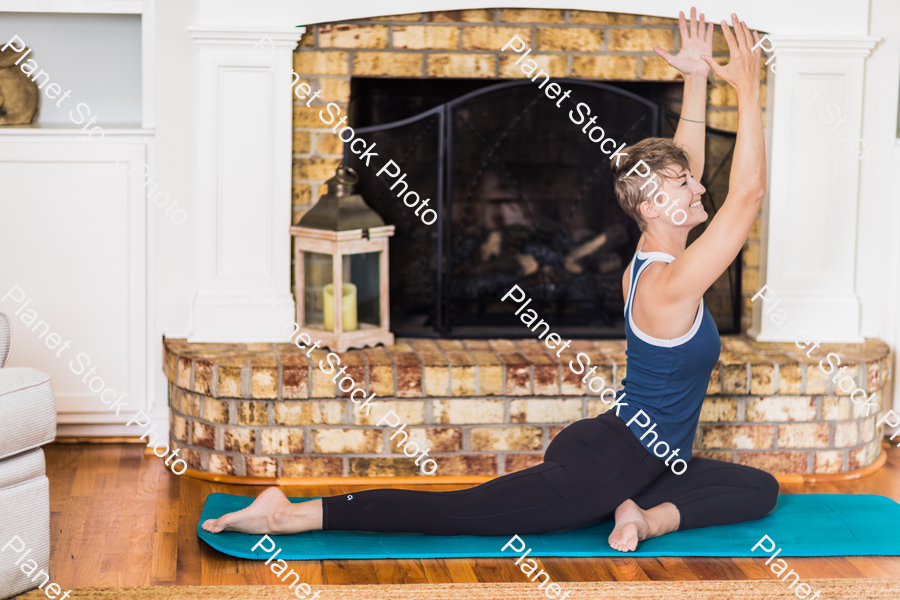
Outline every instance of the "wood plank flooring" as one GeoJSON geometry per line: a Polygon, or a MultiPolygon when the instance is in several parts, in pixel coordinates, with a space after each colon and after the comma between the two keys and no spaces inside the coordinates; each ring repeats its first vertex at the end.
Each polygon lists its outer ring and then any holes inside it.
{"type": "MultiPolygon", "coordinates": [[[[212,492],[257,496],[264,487],[213,484],[171,474],[160,459],[144,456],[139,445],[55,444],[45,447],[51,502],[51,573],[65,588],[103,586],[277,584],[276,578],[261,561],[248,561],[224,555],[203,544],[195,533],[204,498],[212,492]]],[[[300,580],[312,584],[365,584],[522,582],[524,577],[512,560],[500,558],[459,559],[293,561],[291,567],[300,574],[300,580]]],[[[553,581],[734,580],[775,578],[758,558],[701,558],[686,557],[622,558],[536,558],[553,581]]],[[[803,574],[803,578],[900,578],[900,557],[832,557],[824,558],[791,558],[790,567],[803,574]]],[[[782,494],[822,493],[882,494],[900,502],[900,448],[890,447],[888,465],[872,476],[851,482],[835,484],[782,485],[782,494]]],[[[336,486],[285,487],[287,496],[318,496],[345,493],[376,486],[336,486]]],[[[455,489],[469,486],[427,486],[428,490],[455,489]]]]}

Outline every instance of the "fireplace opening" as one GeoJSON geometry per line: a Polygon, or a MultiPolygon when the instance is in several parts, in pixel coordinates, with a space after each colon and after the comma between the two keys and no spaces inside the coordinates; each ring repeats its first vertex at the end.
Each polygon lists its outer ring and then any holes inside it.
{"type": "MultiPolygon", "coordinates": [[[[570,118],[570,111],[578,120],[577,103],[586,103],[607,137],[629,146],[647,137],[673,136],[678,114],[672,112],[683,85],[678,82],[598,82],[579,80],[555,80],[572,96],[557,103],[530,81],[357,78],[351,79],[350,125],[369,145],[376,143],[378,169],[391,159],[407,174],[404,184],[384,175],[380,178],[345,146],[344,163],[361,175],[357,190],[385,222],[397,227],[390,243],[391,329],[396,335],[414,337],[533,337],[515,313],[518,305],[500,299],[515,284],[532,299],[530,306],[562,336],[573,338],[624,338],[622,275],[634,252],[641,232],[615,201],[609,158],[570,118]],[[397,195],[408,184],[438,212],[437,223],[426,226],[397,195]]],[[[711,219],[725,197],[735,134],[707,128],[707,162],[702,183],[709,189],[703,200],[711,219]]],[[[722,334],[740,330],[740,255],[704,298],[722,334]]],[[[703,225],[693,231],[692,240],[702,232],[703,225]]]]}

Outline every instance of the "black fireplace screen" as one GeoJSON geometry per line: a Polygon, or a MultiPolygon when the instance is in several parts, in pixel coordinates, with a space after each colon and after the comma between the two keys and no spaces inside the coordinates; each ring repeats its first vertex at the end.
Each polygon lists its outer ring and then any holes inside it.
{"type": "MultiPolygon", "coordinates": [[[[379,123],[356,128],[356,133],[379,153],[377,169],[392,159],[406,175],[404,183],[368,167],[345,146],[344,162],[361,175],[357,190],[383,219],[397,228],[390,242],[391,331],[400,336],[459,337],[533,337],[514,313],[518,305],[500,299],[515,284],[533,300],[529,305],[563,337],[621,338],[624,334],[622,275],[635,250],[641,232],[615,201],[609,158],[569,116],[579,120],[576,104],[585,103],[616,147],[661,135],[672,135],[672,123],[664,108],[634,93],[607,84],[576,80],[558,80],[562,88],[573,92],[558,105],[528,80],[496,83],[439,104],[412,117],[384,124],[374,114],[397,115],[397,107],[424,107],[430,100],[389,97],[357,103],[353,124],[379,123]],[[438,212],[438,221],[428,226],[396,196],[408,184],[438,212]]],[[[722,333],[739,329],[740,256],[707,300],[722,333]]],[[[713,178],[727,179],[734,136],[725,132],[716,137],[721,163],[708,168],[704,183],[713,195],[713,178]]],[[[703,198],[712,217],[716,207],[709,194],[703,198]]]]}

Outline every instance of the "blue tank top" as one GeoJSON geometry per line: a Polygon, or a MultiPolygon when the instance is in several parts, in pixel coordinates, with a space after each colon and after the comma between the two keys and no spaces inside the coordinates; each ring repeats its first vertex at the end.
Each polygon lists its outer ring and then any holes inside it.
{"type": "MultiPolygon", "coordinates": [[[[628,422],[640,409],[651,418],[648,427],[640,427],[637,420],[628,426],[639,439],[656,423],[653,433],[658,433],[657,441],[665,441],[671,450],[681,449],[677,457],[687,461],[691,458],[693,441],[711,373],[719,358],[721,343],[715,322],[702,299],[691,329],[681,337],[674,339],[660,339],[652,337],[639,330],[633,322],[632,308],[635,292],[640,276],[649,265],[658,261],[669,263],[676,258],[663,252],[643,252],[638,250],[629,267],[629,291],[625,308],[627,351],[627,364],[623,390],[616,396],[629,406],[620,407],[619,416],[628,422]]],[[[654,439],[652,433],[641,442],[646,445],[654,439]]]]}

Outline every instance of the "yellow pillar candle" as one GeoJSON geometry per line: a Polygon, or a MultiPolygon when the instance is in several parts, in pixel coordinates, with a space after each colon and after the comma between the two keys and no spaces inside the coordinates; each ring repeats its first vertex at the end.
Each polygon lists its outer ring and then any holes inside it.
{"type": "MultiPolygon", "coordinates": [[[[350,283],[342,283],[342,327],[343,331],[351,331],[357,329],[357,289],[355,285],[350,283]]],[[[334,288],[333,284],[327,284],[324,288],[324,326],[327,331],[334,331],[334,301],[333,294],[334,288]]]]}

